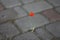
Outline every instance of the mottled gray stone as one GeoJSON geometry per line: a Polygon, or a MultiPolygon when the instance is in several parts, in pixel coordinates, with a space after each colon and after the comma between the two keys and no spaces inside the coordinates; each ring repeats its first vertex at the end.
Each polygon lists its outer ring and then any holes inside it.
{"type": "Polygon", "coordinates": [[[6,35],[6,37],[11,37],[19,33],[19,32],[16,28],[12,23],[8,22],[8,23],[1,24],[0,27],[0,32],[6,35]]]}
{"type": "Polygon", "coordinates": [[[22,4],[18,1],[20,0],[1,0],[2,4],[7,8],[9,8],[20,5],[22,4]]]}
{"type": "Polygon", "coordinates": [[[16,20],[15,22],[18,26],[20,28],[24,31],[26,31],[30,29],[36,28],[37,27],[45,25],[43,24],[48,24],[49,22],[45,17],[39,14],[35,14],[37,15],[32,16],[34,17],[28,16],[21,19],[16,20]]]}
{"type": "Polygon", "coordinates": [[[24,10],[20,7],[14,7],[14,9],[17,13],[17,15],[18,13],[17,18],[27,16],[27,13],[24,11],[26,10],[24,10]]]}
{"type": "Polygon", "coordinates": [[[27,32],[29,33],[25,33],[21,35],[16,36],[13,40],[40,40],[40,39],[36,37],[38,36],[36,36],[31,32],[27,32]]]}
{"type": "Polygon", "coordinates": [[[7,40],[6,35],[5,35],[2,33],[0,33],[0,40],[7,40]]]}
{"type": "Polygon", "coordinates": [[[55,10],[60,13],[60,7],[57,7],[55,10]]]}
{"type": "Polygon", "coordinates": [[[60,6],[60,0],[47,0],[55,6],[60,6]]]}
{"type": "Polygon", "coordinates": [[[53,23],[46,26],[46,29],[50,32],[57,37],[60,37],[60,22],[55,22],[57,23],[53,23]]]}
{"type": "Polygon", "coordinates": [[[35,0],[22,0],[22,1],[24,4],[27,3],[33,2],[35,0]]]}
{"type": "Polygon", "coordinates": [[[15,19],[15,18],[17,14],[13,9],[6,9],[8,10],[1,11],[0,14],[0,23],[8,20],[15,19]]]}
{"type": "Polygon", "coordinates": [[[3,5],[0,3],[0,11],[3,11],[4,9],[3,5]]]}
{"type": "Polygon", "coordinates": [[[43,40],[50,40],[54,37],[53,36],[43,29],[41,28],[39,28],[35,30],[35,33],[37,33],[37,36],[41,37],[43,40]]]}
{"type": "Polygon", "coordinates": [[[33,11],[35,13],[43,11],[47,9],[49,9],[53,7],[46,2],[44,1],[40,1],[42,2],[37,2],[24,5],[23,8],[27,10],[28,12],[33,11]]]}

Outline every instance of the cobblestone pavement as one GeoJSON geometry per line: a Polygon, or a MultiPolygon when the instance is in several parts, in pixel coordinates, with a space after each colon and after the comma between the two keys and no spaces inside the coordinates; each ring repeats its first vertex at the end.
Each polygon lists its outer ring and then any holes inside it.
{"type": "Polygon", "coordinates": [[[60,40],[60,0],[0,0],[0,40],[60,40]],[[34,12],[35,15],[33,16],[29,16],[29,14],[31,11],[34,12]]]}

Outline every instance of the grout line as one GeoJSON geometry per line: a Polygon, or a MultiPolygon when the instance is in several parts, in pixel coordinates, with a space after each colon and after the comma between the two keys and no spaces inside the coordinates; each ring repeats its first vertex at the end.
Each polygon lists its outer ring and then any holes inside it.
{"type": "Polygon", "coordinates": [[[21,27],[20,29],[16,23],[13,22],[15,21],[12,21],[12,25],[13,23],[17,29],[20,33],[21,35],[22,32],[21,27]]]}

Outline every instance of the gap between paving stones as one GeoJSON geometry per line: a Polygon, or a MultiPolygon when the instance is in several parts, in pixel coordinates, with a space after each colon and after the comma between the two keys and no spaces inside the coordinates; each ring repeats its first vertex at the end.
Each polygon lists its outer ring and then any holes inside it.
{"type": "Polygon", "coordinates": [[[56,23],[56,22],[60,22],[60,21],[56,21],[54,22],[52,22],[46,25],[45,26],[45,30],[55,37],[55,38],[57,37],[53,35],[55,34],[53,34],[49,31],[48,30],[47,28],[46,30],[46,26],[50,24],[56,23]]]}

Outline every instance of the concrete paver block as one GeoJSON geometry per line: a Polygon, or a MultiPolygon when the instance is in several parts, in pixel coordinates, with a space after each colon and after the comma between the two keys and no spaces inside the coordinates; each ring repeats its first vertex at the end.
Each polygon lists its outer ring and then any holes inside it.
{"type": "Polygon", "coordinates": [[[40,40],[40,39],[36,37],[38,36],[36,36],[31,32],[27,32],[29,33],[25,33],[21,35],[15,37],[13,40],[40,40]]]}
{"type": "Polygon", "coordinates": [[[35,30],[35,33],[37,33],[37,36],[41,37],[43,40],[50,40],[54,37],[53,36],[43,29],[41,28],[39,28],[35,30]]]}
{"type": "Polygon", "coordinates": [[[0,11],[3,11],[4,9],[3,5],[0,3],[0,11]]]}
{"type": "Polygon", "coordinates": [[[55,6],[60,6],[60,0],[47,0],[55,6]]]}
{"type": "Polygon", "coordinates": [[[14,9],[17,13],[17,18],[27,16],[27,13],[20,7],[15,7],[14,9]]]}
{"type": "Polygon", "coordinates": [[[57,7],[55,10],[60,13],[60,7],[57,7]]]}
{"type": "Polygon", "coordinates": [[[35,0],[22,0],[22,1],[24,4],[27,3],[33,2],[35,0]]]}
{"type": "Polygon", "coordinates": [[[7,36],[2,33],[0,33],[0,40],[6,40],[7,38],[5,37],[7,36]]]}
{"type": "Polygon", "coordinates": [[[6,35],[6,37],[11,37],[19,33],[19,32],[13,24],[9,22],[5,23],[0,25],[0,32],[6,35]]]}
{"type": "Polygon", "coordinates": [[[44,1],[40,1],[42,2],[37,2],[29,4],[24,5],[23,8],[29,12],[32,11],[35,13],[43,11],[47,9],[49,9],[53,7],[44,1]]]}
{"type": "Polygon", "coordinates": [[[13,9],[6,9],[8,10],[1,11],[0,14],[0,23],[5,21],[10,20],[15,18],[17,14],[13,9]]]}
{"type": "Polygon", "coordinates": [[[50,21],[53,21],[60,20],[60,15],[57,13],[52,9],[49,9],[41,13],[43,14],[47,17],[48,17],[50,21]]]}
{"type": "Polygon", "coordinates": [[[21,5],[21,3],[17,0],[1,0],[2,4],[7,8],[11,8],[12,7],[21,5]]]}
{"type": "Polygon", "coordinates": [[[43,16],[38,14],[39,15],[36,15],[32,17],[28,16],[21,19],[16,20],[15,22],[18,26],[20,28],[25,32],[26,31],[33,28],[41,26],[50,22],[43,16]]]}
{"type": "Polygon", "coordinates": [[[57,22],[50,24],[46,26],[46,29],[50,32],[57,37],[60,37],[60,22],[57,22]]]}

